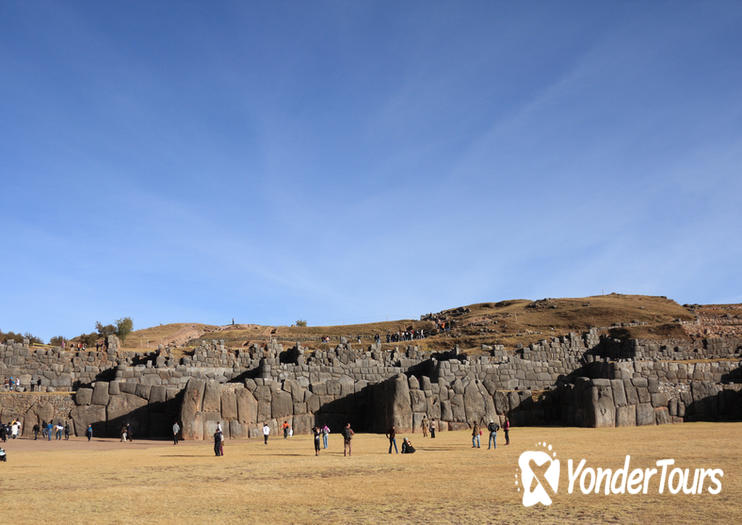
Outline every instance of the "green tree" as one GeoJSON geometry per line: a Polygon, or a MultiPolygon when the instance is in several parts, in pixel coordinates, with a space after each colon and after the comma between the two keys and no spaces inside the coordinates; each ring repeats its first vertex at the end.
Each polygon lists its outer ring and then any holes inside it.
{"type": "Polygon", "coordinates": [[[113,335],[113,334],[117,333],[117,327],[111,324],[106,325],[102,325],[100,322],[96,322],[95,328],[100,336],[105,338],[109,335],[113,335]]]}
{"type": "Polygon", "coordinates": [[[294,324],[298,327],[307,327],[307,321],[305,320],[297,320],[294,324]]]}
{"type": "Polygon", "coordinates": [[[125,317],[116,321],[116,334],[120,339],[122,343],[123,343],[128,335],[133,329],[133,322],[131,318],[125,317]]]}
{"type": "Polygon", "coordinates": [[[64,336],[54,336],[49,340],[49,344],[52,346],[56,346],[61,347],[65,340],[64,336]]]}

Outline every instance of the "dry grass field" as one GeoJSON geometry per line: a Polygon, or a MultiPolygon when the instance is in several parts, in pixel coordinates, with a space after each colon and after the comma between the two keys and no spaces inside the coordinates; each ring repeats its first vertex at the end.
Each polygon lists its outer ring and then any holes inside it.
{"type": "Polygon", "coordinates": [[[298,436],[288,440],[273,437],[267,447],[257,440],[225,443],[225,457],[214,457],[210,442],[185,442],[178,445],[149,441],[126,443],[108,440],[56,442],[8,441],[9,462],[0,464],[0,510],[14,523],[352,523],[572,523],[742,523],[742,454],[738,451],[742,438],[742,423],[688,423],[679,425],[610,429],[550,428],[518,428],[511,430],[512,445],[504,447],[501,439],[498,450],[472,449],[468,432],[441,432],[435,440],[412,434],[418,452],[412,455],[386,455],[387,440],[380,435],[356,435],[353,457],[343,457],[341,437],[331,434],[330,448],[315,458],[310,436],[298,436]],[[723,490],[717,495],[657,494],[656,488],[647,495],[567,495],[567,458],[586,458],[589,465],[621,468],[626,454],[631,454],[632,467],[653,467],[657,459],[674,458],[680,467],[718,467],[724,469],[723,490]],[[563,465],[559,491],[550,507],[523,508],[514,483],[518,456],[544,439],[553,445],[563,465]]]}

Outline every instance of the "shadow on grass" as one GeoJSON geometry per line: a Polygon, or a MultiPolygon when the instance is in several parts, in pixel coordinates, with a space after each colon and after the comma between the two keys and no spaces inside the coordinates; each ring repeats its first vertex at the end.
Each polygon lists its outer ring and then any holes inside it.
{"type": "Polygon", "coordinates": [[[164,455],[160,455],[160,457],[169,458],[185,458],[206,457],[216,457],[213,453],[211,454],[196,454],[188,455],[182,454],[184,455],[174,454],[164,455]]]}

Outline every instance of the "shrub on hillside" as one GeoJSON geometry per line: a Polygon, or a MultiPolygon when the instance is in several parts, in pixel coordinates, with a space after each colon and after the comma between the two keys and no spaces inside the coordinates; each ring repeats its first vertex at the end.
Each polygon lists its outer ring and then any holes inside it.
{"type": "Polygon", "coordinates": [[[115,334],[117,330],[116,326],[112,325],[113,324],[103,325],[98,321],[95,326],[96,329],[100,337],[104,337],[115,334]]]}
{"type": "Polygon", "coordinates": [[[19,333],[15,333],[12,331],[5,333],[0,330],[0,342],[13,342],[22,343],[24,339],[28,339],[31,344],[43,344],[43,341],[39,338],[27,332],[24,334],[19,333]]]}
{"type": "Polygon", "coordinates": [[[133,329],[133,322],[131,318],[125,317],[116,321],[116,334],[120,339],[122,343],[123,343],[128,335],[133,329]]]}

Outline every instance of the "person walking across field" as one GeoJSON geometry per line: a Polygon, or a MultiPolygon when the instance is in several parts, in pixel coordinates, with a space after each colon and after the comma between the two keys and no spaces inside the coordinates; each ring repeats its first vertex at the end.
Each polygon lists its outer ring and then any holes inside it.
{"type": "Polygon", "coordinates": [[[315,457],[319,455],[320,447],[320,440],[322,436],[322,430],[318,427],[320,426],[316,426],[312,428],[312,429],[315,453],[315,457]]]}
{"type": "Polygon", "coordinates": [[[330,429],[326,423],[322,428],[323,446],[324,450],[328,448],[328,438],[330,433],[330,429]]]}
{"type": "Polygon", "coordinates": [[[263,430],[262,428],[264,439],[264,444],[267,445],[269,436],[270,434],[270,428],[267,423],[264,423],[263,430]]]}
{"type": "Polygon", "coordinates": [[[218,428],[213,435],[214,439],[214,451],[216,456],[223,456],[223,433],[218,428]]]}
{"type": "Polygon", "coordinates": [[[510,426],[509,417],[508,419],[506,416],[503,427],[506,443],[504,444],[508,445],[510,444],[509,435],[510,426]]]}
{"type": "Polygon", "coordinates": [[[343,430],[344,446],[344,456],[351,456],[351,442],[354,432],[351,428],[350,422],[349,424],[348,422],[343,430]]]}
{"type": "Polygon", "coordinates": [[[421,427],[423,436],[426,439],[429,426],[429,422],[427,416],[424,416],[421,423],[421,427]]]}

